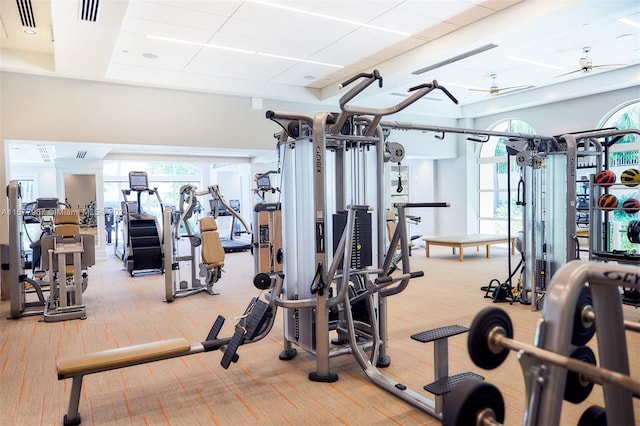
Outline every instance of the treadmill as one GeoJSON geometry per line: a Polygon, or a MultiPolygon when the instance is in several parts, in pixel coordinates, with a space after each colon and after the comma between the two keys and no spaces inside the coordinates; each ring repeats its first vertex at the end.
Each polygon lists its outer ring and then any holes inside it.
{"type": "Polygon", "coordinates": [[[221,243],[225,253],[238,252],[249,250],[252,248],[252,239],[249,230],[242,230],[242,222],[238,220],[240,213],[240,204],[239,200],[229,200],[228,205],[220,198],[213,198],[209,200],[212,215],[217,218],[219,229],[222,221],[220,218],[224,218],[225,221],[230,221],[228,236],[220,235],[221,243]]]}

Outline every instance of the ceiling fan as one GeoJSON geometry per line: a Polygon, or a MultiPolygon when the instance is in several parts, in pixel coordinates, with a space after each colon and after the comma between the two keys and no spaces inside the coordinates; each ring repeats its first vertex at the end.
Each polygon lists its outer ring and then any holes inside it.
{"type": "Polygon", "coordinates": [[[486,92],[490,94],[491,96],[495,96],[506,91],[514,91],[531,87],[533,86],[529,86],[523,85],[517,86],[503,87],[499,87],[497,83],[497,74],[491,74],[491,85],[489,89],[481,89],[471,88],[468,90],[486,92]]]}
{"type": "Polygon", "coordinates": [[[587,73],[596,68],[601,68],[614,67],[625,66],[625,64],[605,64],[593,65],[592,61],[590,57],[591,47],[583,47],[584,57],[581,57],[579,61],[580,68],[572,71],[555,76],[556,78],[576,73],[582,72],[587,73]]]}

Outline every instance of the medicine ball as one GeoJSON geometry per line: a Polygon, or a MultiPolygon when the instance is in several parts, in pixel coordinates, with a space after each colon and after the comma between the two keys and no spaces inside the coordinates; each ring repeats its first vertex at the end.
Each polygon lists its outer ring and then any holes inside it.
{"type": "Polygon", "coordinates": [[[638,169],[630,168],[622,172],[620,176],[620,182],[627,186],[634,187],[640,184],[640,172],[638,169]]]}
{"type": "Polygon", "coordinates": [[[616,196],[612,194],[604,194],[599,197],[598,202],[598,207],[599,207],[604,210],[612,210],[617,207],[618,203],[618,200],[616,196]]]}
{"type": "Polygon", "coordinates": [[[613,171],[609,170],[605,170],[598,172],[595,176],[594,181],[596,185],[603,186],[609,186],[614,183],[615,183],[616,179],[616,175],[613,171]]]}
{"type": "Polygon", "coordinates": [[[628,199],[623,202],[622,207],[625,212],[632,214],[634,214],[640,211],[640,201],[636,199],[628,199]]]}

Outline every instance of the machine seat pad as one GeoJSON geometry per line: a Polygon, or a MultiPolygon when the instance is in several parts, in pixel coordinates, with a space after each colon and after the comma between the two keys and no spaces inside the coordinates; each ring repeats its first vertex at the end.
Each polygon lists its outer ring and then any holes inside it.
{"type": "Polygon", "coordinates": [[[162,359],[190,352],[190,343],[184,338],[173,339],[154,342],[100,351],[77,356],[59,361],[57,365],[58,379],[60,380],[78,375],[95,373],[162,359]]]}
{"type": "Polygon", "coordinates": [[[224,261],[217,261],[219,262],[207,263],[204,264],[208,270],[212,270],[218,267],[220,267],[224,266],[224,261]]]}

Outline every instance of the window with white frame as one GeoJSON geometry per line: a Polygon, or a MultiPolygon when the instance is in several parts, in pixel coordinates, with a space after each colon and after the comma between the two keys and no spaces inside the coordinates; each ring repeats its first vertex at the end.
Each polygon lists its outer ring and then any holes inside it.
{"type": "MultiPolygon", "coordinates": [[[[508,211],[508,203],[510,203],[511,232],[514,234],[522,229],[522,208],[516,205],[518,185],[520,178],[520,171],[514,159],[510,159],[511,171],[507,170],[508,160],[506,147],[504,143],[508,138],[493,136],[481,146],[479,157],[479,231],[483,234],[506,234],[509,220],[508,211]]],[[[490,131],[532,134],[536,132],[529,123],[520,120],[510,119],[502,121],[491,127],[490,131]]]]}
{"type": "MultiPolygon", "coordinates": [[[[123,199],[122,190],[129,188],[128,175],[130,171],[143,171],[147,172],[150,188],[156,188],[164,205],[177,205],[179,201],[179,191],[182,186],[188,184],[200,186],[202,179],[202,169],[196,165],[177,162],[150,162],[121,160],[123,161],[105,161],[103,170],[104,182],[104,207],[110,207],[119,212],[123,199]]],[[[146,203],[141,207],[152,214],[161,215],[160,208],[156,197],[142,197],[141,202],[146,203]]]]}

